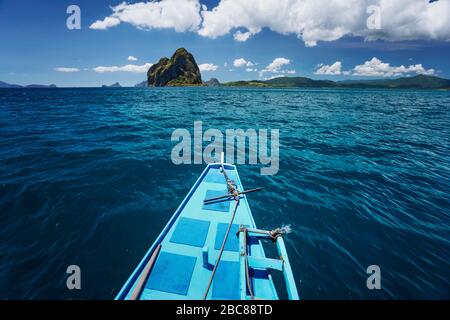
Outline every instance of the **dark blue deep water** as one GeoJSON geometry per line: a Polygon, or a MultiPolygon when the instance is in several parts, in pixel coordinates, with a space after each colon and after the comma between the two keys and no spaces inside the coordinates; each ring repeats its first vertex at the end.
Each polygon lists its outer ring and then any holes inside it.
{"type": "Polygon", "coordinates": [[[203,169],[203,165],[173,165],[170,159],[172,131],[177,128],[193,129],[194,120],[203,120],[204,129],[249,128],[280,129],[280,172],[274,176],[260,176],[259,166],[243,165],[238,168],[245,187],[266,186],[266,191],[248,196],[256,222],[263,229],[290,223],[294,231],[286,240],[300,295],[305,299],[450,299],[450,91],[381,90],[264,90],[208,88],[168,88],[164,89],[0,89],[0,298],[110,299],[114,297],[203,169]],[[82,273],[82,288],[79,292],[66,290],[66,267],[73,264],[80,265],[82,273]],[[382,290],[369,291],[366,286],[366,268],[372,264],[380,265],[382,290]]]}

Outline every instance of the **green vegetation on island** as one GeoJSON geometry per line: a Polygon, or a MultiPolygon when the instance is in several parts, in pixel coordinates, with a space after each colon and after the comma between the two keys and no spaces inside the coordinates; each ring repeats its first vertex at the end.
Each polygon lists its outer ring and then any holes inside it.
{"type": "Polygon", "coordinates": [[[290,88],[311,87],[322,88],[326,87],[337,88],[407,88],[430,89],[450,89],[450,80],[428,75],[418,75],[411,77],[406,77],[391,79],[359,80],[334,81],[328,80],[315,80],[303,77],[280,77],[262,81],[258,80],[227,82],[221,85],[231,87],[260,87],[283,88],[290,88]]]}
{"type": "Polygon", "coordinates": [[[268,83],[263,81],[256,80],[252,80],[250,81],[240,81],[230,82],[222,84],[223,86],[234,87],[270,87],[272,86],[268,83]]]}
{"type": "Polygon", "coordinates": [[[147,74],[147,82],[148,86],[153,86],[157,87],[166,86],[202,86],[203,84],[199,68],[193,56],[185,48],[178,48],[170,59],[165,57],[160,59],[159,62],[151,66],[147,74]]]}
{"type": "Polygon", "coordinates": [[[390,79],[361,80],[354,81],[351,80],[338,82],[338,85],[348,87],[370,87],[393,88],[411,88],[434,89],[450,89],[450,80],[437,77],[433,76],[423,75],[418,75],[411,77],[406,77],[390,79]]]}

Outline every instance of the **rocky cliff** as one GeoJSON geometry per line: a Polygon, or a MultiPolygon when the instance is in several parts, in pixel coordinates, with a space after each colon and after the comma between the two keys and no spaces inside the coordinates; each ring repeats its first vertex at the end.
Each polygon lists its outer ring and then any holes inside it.
{"type": "Polygon", "coordinates": [[[210,80],[204,82],[204,84],[208,86],[215,87],[220,86],[220,84],[219,80],[215,78],[211,78],[210,80]]]}
{"type": "Polygon", "coordinates": [[[201,73],[197,64],[193,56],[185,48],[181,48],[176,50],[176,51],[170,59],[166,58],[161,58],[158,63],[153,65],[149,70],[147,74],[147,79],[148,86],[153,86],[157,87],[166,86],[183,86],[202,85],[201,73]]]}

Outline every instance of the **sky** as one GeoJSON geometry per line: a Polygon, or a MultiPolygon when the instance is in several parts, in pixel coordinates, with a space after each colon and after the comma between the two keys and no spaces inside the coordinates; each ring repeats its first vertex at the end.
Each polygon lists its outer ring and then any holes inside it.
{"type": "Polygon", "coordinates": [[[54,0],[0,0],[0,81],[18,84],[55,84],[61,87],[83,87],[107,85],[117,82],[124,86],[131,86],[146,80],[146,70],[162,57],[170,57],[177,48],[184,47],[193,54],[202,72],[203,81],[214,77],[223,82],[237,80],[267,79],[282,76],[297,76],[335,80],[411,76],[422,74],[450,78],[450,0],[232,0],[162,0],[158,1],[54,0]],[[67,12],[70,5],[76,5],[80,10],[80,28],[68,29],[67,20],[76,26],[72,9],[67,12]]]}

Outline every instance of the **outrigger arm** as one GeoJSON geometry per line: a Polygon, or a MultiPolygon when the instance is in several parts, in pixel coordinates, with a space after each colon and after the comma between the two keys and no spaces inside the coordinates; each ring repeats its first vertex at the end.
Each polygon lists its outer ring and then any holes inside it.
{"type": "MultiPolygon", "coordinates": [[[[252,267],[255,268],[272,269],[282,271],[284,276],[289,299],[299,300],[299,297],[283,239],[283,235],[287,233],[284,227],[268,231],[269,230],[252,229],[241,225],[237,234],[239,240],[240,262],[240,271],[241,275],[240,279],[241,295],[241,299],[245,300],[249,298],[253,300],[257,299],[254,294],[252,288],[249,269],[252,267]],[[247,241],[249,237],[268,238],[272,240],[277,246],[280,259],[273,259],[248,256],[247,248],[247,241]],[[247,296],[247,290],[251,295],[247,296]]],[[[221,248],[206,289],[203,299],[207,298],[217,268],[219,263],[232,225],[240,202],[240,196],[246,194],[262,190],[263,188],[256,188],[243,191],[239,191],[235,182],[229,179],[224,166],[224,153],[222,153],[220,165],[227,184],[228,194],[213,198],[204,200],[205,205],[235,199],[235,206],[233,213],[223,240],[221,248]]]]}

